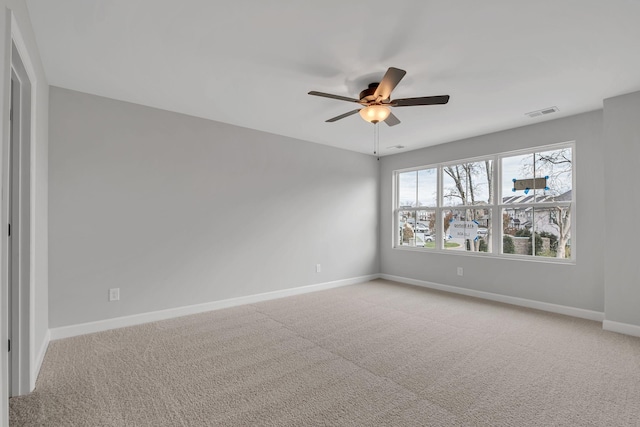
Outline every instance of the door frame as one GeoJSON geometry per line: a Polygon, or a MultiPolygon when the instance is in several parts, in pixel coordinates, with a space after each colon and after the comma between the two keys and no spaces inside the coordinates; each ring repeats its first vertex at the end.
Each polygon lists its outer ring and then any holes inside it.
{"type": "Polygon", "coordinates": [[[34,266],[33,262],[35,246],[34,241],[34,174],[36,118],[36,74],[23,37],[14,14],[7,9],[6,20],[10,35],[5,40],[5,65],[3,87],[3,93],[9,95],[3,97],[2,133],[2,160],[0,164],[2,187],[2,203],[0,235],[0,272],[2,311],[1,324],[2,376],[2,409],[8,409],[8,397],[26,394],[32,391],[35,386],[34,364],[35,338],[35,323],[34,266]],[[13,94],[19,98],[19,111],[13,111],[14,133],[13,148],[19,152],[18,168],[19,172],[19,201],[15,211],[18,216],[18,227],[12,226],[13,244],[17,251],[18,259],[17,283],[12,287],[13,299],[12,309],[13,313],[11,352],[8,354],[8,303],[8,287],[11,282],[8,276],[9,247],[8,226],[8,203],[5,203],[9,194],[9,164],[10,122],[11,84],[12,77],[19,80],[20,86],[13,94]],[[12,358],[13,373],[8,373],[9,357],[12,358]],[[12,390],[8,389],[8,375],[12,375],[12,390]]]}

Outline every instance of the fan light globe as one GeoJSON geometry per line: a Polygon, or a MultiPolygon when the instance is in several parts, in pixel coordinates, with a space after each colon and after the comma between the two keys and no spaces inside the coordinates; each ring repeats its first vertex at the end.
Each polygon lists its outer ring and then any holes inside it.
{"type": "Polygon", "coordinates": [[[390,113],[390,108],[382,105],[370,105],[370,106],[363,108],[359,111],[360,116],[366,121],[373,123],[377,123],[385,120],[389,117],[390,113]]]}

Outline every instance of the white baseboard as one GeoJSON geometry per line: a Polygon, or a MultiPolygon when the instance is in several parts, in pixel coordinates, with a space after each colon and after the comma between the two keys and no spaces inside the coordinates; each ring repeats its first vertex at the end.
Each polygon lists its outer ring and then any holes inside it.
{"type": "Polygon", "coordinates": [[[131,326],[183,316],[248,304],[329,289],[370,281],[380,277],[378,274],[374,274],[329,282],[281,290],[211,302],[139,314],[114,318],[74,325],[59,327],[50,329],[50,339],[54,340],[92,333],[113,329],[131,326]]]}
{"type": "Polygon", "coordinates": [[[474,290],[419,280],[384,274],[379,275],[384,279],[412,285],[475,297],[529,308],[571,316],[596,321],[604,321],[604,313],[583,309],[560,305],[515,297],[474,290]]]}
{"type": "Polygon", "coordinates": [[[48,329],[44,338],[36,357],[34,365],[32,365],[32,371],[30,379],[30,390],[32,391],[35,389],[36,381],[40,371],[49,343],[51,339],[51,333],[48,329]]]}
{"type": "Polygon", "coordinates": [[[603,320],[603,329],[605,330],[619,333],[633,336],[640,337],[640,326],[631,324],[617,322],[608,320],[603,320]]]}
{"type": "Polygon", "coordinates": [[[380,278],[392,281],[474,297],[586,319],[603,322],[603,329],[624,334],[640,337],[640,326],[604,320],[604,313],[600,312],[538,301],[446,285],[420,280],[385,274],[374,274],[329,282],[223,300],[188,306],[145,313],[68,326],[53,328],[48,331],[39,351],[34,368],[33,382],[37,378],[49,341],[140,324],[237,306],[329,289],[360,283],[380,278]]]}

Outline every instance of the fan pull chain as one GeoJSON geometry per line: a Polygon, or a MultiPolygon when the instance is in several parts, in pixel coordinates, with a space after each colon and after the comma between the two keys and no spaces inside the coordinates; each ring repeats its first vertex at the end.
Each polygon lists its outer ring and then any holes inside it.
{"type": "Polygon", "coordinates": [[[374,155],[377,155],[377,159],[378,161],[380,160],[379,155],[379,132],[378,123],[374,123],[374,155]]]}

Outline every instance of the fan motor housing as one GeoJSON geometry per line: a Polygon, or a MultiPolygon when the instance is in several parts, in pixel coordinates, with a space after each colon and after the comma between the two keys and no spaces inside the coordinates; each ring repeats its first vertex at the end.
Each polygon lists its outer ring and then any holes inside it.
{"type": "Polygon", "coordinates": [[[374,94],[377,89],[379,85],[379,83],[378,82],[374,82],[369,84],[368,88],[360,92],[359,97],[360,101],[365,102],[369,102],[377,100],[374,96],[374,94]]]}

